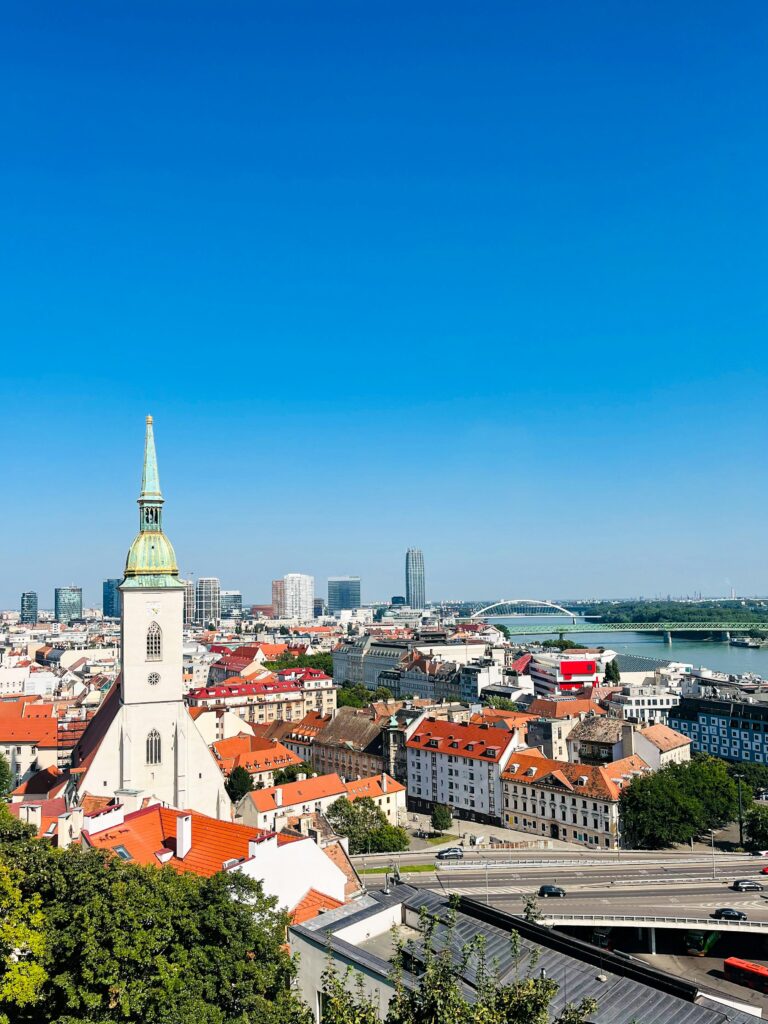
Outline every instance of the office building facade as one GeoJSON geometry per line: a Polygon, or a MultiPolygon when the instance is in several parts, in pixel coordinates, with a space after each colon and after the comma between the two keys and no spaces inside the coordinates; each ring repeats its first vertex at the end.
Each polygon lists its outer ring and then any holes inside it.
{"type": "Polygon", "coordinates": [[[36,592],[25,592],[21,594],[20,611],[20,620],[22,624],[34,624],[37,622],[38,608],[38,600],[36,592]]]}
{"type": "Polygon", "coordinates": [[[303,621],[308,621],[314,618],[314,576],[298,573],[289,573],[284,576],[284,617],[293,618],[303,621]]]}
{"type": "Polygon", "coordinates": [[[409,548],[406,555],[405,577],[406,589],[406,600],[409,607],[416,609],[424,608],[426,603],[425,594],[425,576],[423,552],[419,549],[409,548]]]}
{"type": "Polygon", "coordinates": [[[328,578],[328,606],[329,614],[334,615],[343,610],[353,610],[361,607],[361,582],[360,577],[346,576],[328,578]]]}
{"type": "Polygon", "coordinates": [[[190,625],[196,622],[196,589],[194,581],[180,580],[184,585],[183,620],[185,625],[190,625]]]}
{"type": "Polygon", "coordinates": [[[678,706],[670,708],[666,724],[691,740],[691,753],[708,754],[736,762],[746,762],[764,765],[768,763],[768,707],[763,703],[750,704],[744,701],[695,697],[683,697],[678,706]]]}
{"type": "Polygon", "coordinates": [[[114,579],[103,580],[103,601],[102,606],[104,618],[119,618],[121,613],[120,596],[119,587],[122,579],[114,579]]]}
{"type": "Polygon", "coordinates": [[[62,624],[68,625],[74,620],[82,618],[82,587],[62,587],[55,589],[54,602],[54,608],[55,620],[62,624]]]}
{"type": "Polygon", "coordinates": [[[222,618],[227,618],[240,617],[242,614],[242,595],[240,591],[229,590],[225,590],[221,592],[221,614],[222,618]]]}
{"type": "Polygon", "coordinates": [[[196,583],[196,623],[207,627],[212,622],[216,627],[221,621],[221,593],[220,582],[218,578],[201,578],[196,583]]]}
{"type": "Polygon", "coordinates": [[[278,619],[285,617],[285,583],[283,579],[277,579],[272,581],[272,617],[278,619]]]}

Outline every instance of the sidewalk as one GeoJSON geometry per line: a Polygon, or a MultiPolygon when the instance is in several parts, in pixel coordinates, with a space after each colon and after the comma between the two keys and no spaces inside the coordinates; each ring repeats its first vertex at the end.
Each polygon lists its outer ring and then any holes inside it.
{"type": "Polygon", "coordinates": [[[482,849],[490,846],[490,837],[494,836],[505,842],[517,842],[531,844],[531,849],[573,850],[580,849],[569,843],[544,837],[540,838],[528,832],[454,818],[451,828],[442,842],[430,842],[416,835],[420,830],[431,834],[432,830],[429,815],[419,814],[409,811],[407,815],[406,829],[411,837],[410,850],[415,852],[430,849],[438,850],[444,846],[457,845],[470,848],[470,835],[483,840],[477,848],[482,849]]]}

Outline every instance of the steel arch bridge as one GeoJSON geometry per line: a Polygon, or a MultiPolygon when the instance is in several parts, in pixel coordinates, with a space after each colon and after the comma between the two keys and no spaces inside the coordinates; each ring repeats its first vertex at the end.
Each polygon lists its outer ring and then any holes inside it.
{"type": "Polygon", "coordinates": [[[551,602],[532,599],[514,599],[500,601],[474,612],[470,618],[479,619],[490,617],[496,618],[520,616],[548,615],[568,616],[575,620],[578,614],[551,602]]]}

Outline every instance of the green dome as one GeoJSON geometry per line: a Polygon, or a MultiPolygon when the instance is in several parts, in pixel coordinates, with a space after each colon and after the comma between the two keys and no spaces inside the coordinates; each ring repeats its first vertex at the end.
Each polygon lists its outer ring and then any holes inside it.
{"type": "Polygon", "coordinates": [[[136,537],[128,553],[125,570],[125,577],[162,574],[177,576],[179,572],[173,547],[164,533],[157,531],[141,531],[136,537]]]}

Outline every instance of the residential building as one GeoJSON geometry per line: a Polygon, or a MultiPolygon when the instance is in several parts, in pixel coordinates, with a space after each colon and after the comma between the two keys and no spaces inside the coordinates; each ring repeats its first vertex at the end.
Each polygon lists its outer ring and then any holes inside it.
{"type": "Polygon", "coordinates": [[[281,720],[285,722],[298,722],[305,716],[305,702],[302,690],[297,684],[286,681],[281,683],[272,673],[267,673],[262,677],[251,682],[241,677],[231,677],[224,682],[190,690],[186,696],[190,708],[221,708],[232,711],[249,723],[266,723],[281,720]]]}
{"type": "Polygon", "coordinates": [[[527,740],[530,747],[540,749],[546,758],[561,761],[569,761],[569,755],[567,741],[571,731],[581,721],[580,716],[570,716],[562,718],[534,718],[528,723],[527,732],[527,740]]]}
{"type": "Polygon", "coordinates": [[[503,773],[503,812],[505,824],[509,827],[541,837],[560,839],[594,848],[615,849],[622,845],[619,811],[619,799],[622,788],[630,783],[634,777],[650,770],[641,757],[633,755],[603,766],[570,763],[552,760],[531,751],[519,751],[510,758],[503,773]]]}
{"type": "Polygon", "coordinates": [[[184,587],[183,617],[184,625],[189,626],[196,622],[196,587],[194,581],[180,580],[184,587]]]}
{"type": "Polygon", "coordinates": [[[413,609],[422,609],[426,606],[425,587],[425,577],[423,553],[420,549],[410,548],[406,552],[405,573],[406,601],[408,606],[413,609]]]}
{"type": "Polygon", "coordinates": [[[69,626],[72,621],[82,619],[83,612],[82,591],[80,587],[69,586],[55,589],[54,600],[54,616],[56,621],[69,626]]]}
{"type": "Polygon", "coordinates": [[[272,580],[272,616],[276,619],[281,619],[286,617],[285,606],[285,581],[281,579],[272,580]]]}
{"type": "Polygon", "coordinates": [[[671,710],[668,717],[669,726],[691,739],[691,753],[706,753],[736,762],[746,762],[760,764],[768,764],[768,704],[762,702],[748,703],[744,701],[687,696],[682,698],[678,706],[671,710]]]}
{"type": "Polygon", "coordinates": [[[317,736],[331,720],[332,716],[320,714],[316,711],[311,711],[293,726],[291,730],[283,738],[283,742],[286,747],[296,753],[300,760],[312,763],[313,753],[313,743],[317,736]]]}
{"type": "Polygon", "coordinates": [[[574,763],[593,765],[602,765],[616,761],[633,752],[634,724],[606,716],[586,715],[572,728],[567,740],[568,760],[574,763]]]}
{"type": "Polygon", "coordinates": [[[328,578],[328,610],[330,615],[337,615],[340,611],[357,609],[361,607],[361,582],[360,577],[352,576],[341,576],[328,578]]]}
{"type": "Polygon", "coordinates": [[[230,590],[222,590],[220,595],[221,605],[221,618],[239,618],[242,614],[242,595],[240,591],[230,590]]]}
{"type": "Polygon", "coordinates": [[[636,730],[633,737],[634,745],[634,751],[655,771],[674,763],[682,763],[690,760],[691,748],[691,739],[666,725],[659,723],[636,730]]]}
{"type": "Polygon", "coordinates": [[[437,891],[399,884],[371,891],[341,908],[289,928],[288,940],[297,962],[297,987],[317,1024],[323,1019],[323,977],[329,966],[354,997],[360,993],[372,1003],[379,1020],[383,1021],[396,990],[395,956],[402,947],[409,969],[398,975],[407,989],[417,985],[424,972],[426,945],[439,954],[445,949],[459,974],[459,991],[471,1004],[477,997],[476,960],[464,954],[481,943],[500,985],[508,985],[527,977],[551,978],[556,992],[550,1017],[560,1016],[567,1003],[589,998],[596,1007],[587,1015],[591,1024],[755,1024],[754,1007],[739,1010],[732,1000],[710,1000],[692,981],[675,977],[633,957],[601,948],[554,928],[529,921],[467,896],[458,899],[437,891]],[[430,939],[424,933],[429,921],[430,939]]]}
{"type": "Polygon", "coordinates": [[[386,774],[345,782],[336,772],[328,775],[319,775],[300,779],[295,782],[265,789],[259,789],[245,795],[237,807],[237,814],[245,823],[255,827],[276,831],[282,828],[288,818],[314,812],[323,813],[337,800],[343,797],[351,801],[365,797],[371,798],[384,813],[391,825],[401,824],[405,816],[405,787],[386,774]]]}
{"type": "Polygon", "coordinates": [[[312,745],[312,765],[319,774],[337,773],[344,778],[366,777],[389,769],[385,761],[385,749],[383,734],[389,725],[391,715],[379,715],[372,708],[362,709],[343,707],[337,710],[333,718],[316,736],[312,745]]]}
{"type": "Polygon", "coordinates": [[[20,622],[23,624],[36,624],[38,617],[38,598],[36,592],[25,592],[21,594],[20,609],[20,622]]]}
{"type": "Polygon", "coordinates": [[[430,658],[465,665],[483,659],[494,653],[485,640],[474,640],[451,642],[422,638],[410,640],[391,640],[369,635],[349,640],[344,640],[333,652],[334,679],[338,685],[363,685],[372,691],[382,685],[379,676],[386,670],[398,669],[413,651],[430,658]]]}
{"type": "Polygon", "coordinates": [[[437,803],[451,806],[456,817],[495,824],[502,823],[501,775],[513,753],[522,742],[519,729],[505,730],[486,725],[476,725],[443,721],[429,717],[421,720],[406,743],[407,753],[408,804],[411,809],[428,814],[437,803]]]}
{"type": "Polygon", "coordinates": [[[271,787],[274,783],[275,772],[301,764],[301,759],[278,741],[265,739],[249,734],[243,733],[230,738],[218,740],[211,744],[210,748],[224,776],[229,777],[235,768],[243,768],[250,774],[256,786],[271,787]]]}
{"type": "Polygon", "coordinates": [[[673,687],[660,675],[650,676],[640,683],[631,683],[623,685],[619,691],[611,694],[605,705],[609,714],[621,718],[645,723],[666,722],[670,713],[680,702],[681,692],[680,685],[673,687]]]}
{"type": "Polygon", "coordinates": [[[218,627],[221,620],[221,593],[220,582],[218,578],[208,578],[202,577],[197,580],[196,589],[195,605],[196,623],[206,627],[211,623],[218,627]]]}
{"type": "Polygon", "coordinates": [[[113,578],[105,580],[102,585],[103,599],[102,606],[104,618],[120,618],[120,596],[119,587],[122,579],[113,578]]]}
{"type": "Polygon", "coordinates": [[[75,748],[73,758],[73,778],[76,784],[68,798],[74,804],[86,795],[112,798],[127,790],[176,807],[184,807],[219,818],[228,818],[232,809],[223,778],[209,749],[196,727],[183,700],[183,614],[184,584],[180,582],[175,552],[162,527],[164,501],[160,487],[152,419],[147,416],[141,491],[139,499],[139,531],[129,549],[122,585],[121,644],[119,682],[112,686],[75,748]]]}
{"type": "Polygon", "coordinates": [[[302,622],[310,622],[314,617],[314,576],[300,573],[289,573],[284,576],[284,617],[298,620],[302,622]]]}
{"type": "Polygon", "coordinates": [[[84,846],[111,851],[123,860],[143,865],[166,866],[181,873],[190,872],[207,878],[219,871],[239,871],[260,881],[267,896],[275,897],[278,908],[286,910],[296,923],[342,906],[346,898],[347,876],[340,866],[338,849],[323,849],[309,838],[281,836],[233,822],[217,820],[198,813],[155,805],[132,810],[125,804],[118,804],[84,816],[80,838],[84,846]]]}

